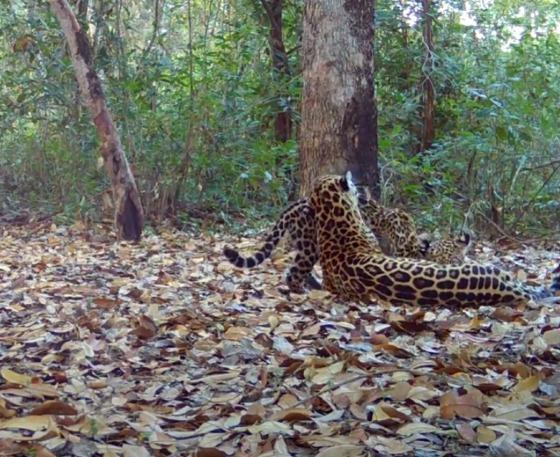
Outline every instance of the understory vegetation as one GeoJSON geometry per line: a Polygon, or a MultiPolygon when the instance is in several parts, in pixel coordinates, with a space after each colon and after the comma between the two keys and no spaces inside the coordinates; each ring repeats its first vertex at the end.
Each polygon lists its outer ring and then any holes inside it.
{"type": "MultiPolygon", "coordinates": [[[[560,4],[551,0],[534,0],[530,8],[518,0],[442,0],[432,4],[434,51],[428,62],[422,33],[423,21],[419,2],[379,0],[375,20],[375,74],[382,201],[411,209],[428,229],[443,223],[456,227],[465,224],[487,235],[505,233],[517,236],[549,235],[559,229],[560,164],[558,122],[560,115],[560,4]],[[435,141],[429,150],[417,155],[415,147],[421,126],[422,79],[430,78],[435,88],[435,141]]],[[[283,32],[290,73],[282,76],[273,69],[269,47],[269,23],[261,2],[250,0],[215,2],[208,0],[177,1],[94,1],[80,18],[92,42],[95,63],[138,184],[146,212],[153,224],[171,216],[181,225],[202,211],[227,222],[237,215],[272,216],[297,192],[298,160],[297,133],[301,87],[302,0],[284,1],[283,32]],[[278,112],[289,112],[295,127],[288,142],[275,139],[274,119],[278,112]]],[[[108,210],[107,179],[99,163],[98,142],[88,111],[82,107],[66,42],[46,2],[20,1],[1,2],[0,23],[5,38],[0,45],[0,213],[24,206],[36,208],[68,220],[100,220],[108,210]]]]}

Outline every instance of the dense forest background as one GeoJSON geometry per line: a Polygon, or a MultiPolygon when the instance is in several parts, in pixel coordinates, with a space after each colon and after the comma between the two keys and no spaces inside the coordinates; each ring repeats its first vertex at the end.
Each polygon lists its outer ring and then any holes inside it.
{"type": "MultiPolygon", "coordinates": [[[[375,75],[382,202],[412,209],[425,226],[466,224],[485,234],[548,235],[559,228],[560,164],[560,79],[560,4],[553,0],[536,0],[530,3],[515,0],[378,1],[375,20],[375,75]],[[433,86],[435,103],[434,139],[429,149],[418,152],[422,126],[423,90],[427,80],[433,86]],[[426,43],[426,20],[433,38],[433,50],[426,43]]],[[[139,187],[148,219],[155,222],[171,216],[181,225],[201,215],[232,223],[236,215],[271,216],[298,192],[298,128],[301,93],[301,47],[303,0],[284,0],[282,14],[282,32],[287,61],[279,72],[270,51],[270,17],[265,0],[84,0],[72,4],[93,45],[94,60],[139,187]],[[294,124],[287,138],[279,138],[275,120],[283,112],[294,124]]],[[[87,110],[82,107],[66,42],[46,1],[3,1],[0,11],[0,25],[4,38],[0,46],[0,213],[28,206],[54,215],[62,221],[101,219],[108,210],[107,178],[98,159],[98,140],[87,110]]]]}

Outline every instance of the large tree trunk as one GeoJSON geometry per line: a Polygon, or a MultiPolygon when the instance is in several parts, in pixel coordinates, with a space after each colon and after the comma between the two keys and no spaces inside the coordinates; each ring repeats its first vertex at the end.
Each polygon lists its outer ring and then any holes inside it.
{"type": "MultiPolygon", "coordinates": [[[[274,73],[284,82],[290,77],[290,71],[288,59],[283,39],[282,17],[283,9],[283,0],[260,0],[266,12],[269,23],[269,44],[274,73]]],[[[275,127],[275,139],[282,142],[286,142],[291,137],[292,125],[291,113],[287,110],[283,109],[278,102],[278,110],[276,114],[274,123],[275,127]]],[[[279,93],[279,97],[287,95],[279,93]]],[[[283,86],[282,90],[285,90],[283,86]]]]}
{"type": "Polygon", "coordinates": [[[316,177],[329,173],[342,174],[350,169],[358,184],[369,187],[374,195],[378,195],[377,139],[377,116],[374,98],[373,71],[373,36],[374,0],[322,0],[305,2],[303,36],[303,87],[302,120],[300,139],[302,194],[307,193],[316,177]]]}
{"type": "Polygon", "coordinates": [[[425,50],[425,54],[422,70],[422,75],[421,86],[423,103],[422,110],[422,127],[418,150],[420,153],[430,148],[435,137],[435,126],[434,122],[435,114],[435,94],[433,82],[431,78],[433,63],[433,40],[432,31],[431,0],[422,0],[423,16],[423,39],[425,50]]]}
{"type": "Polygon", "coordinates": [[[115,215],[114,222],[120,238],[128,240],[139,240],[142,232],[144,216],[138,191],[115,126],[107,106],[99,78],[93,68],[91,49],[86,35],[77,21],[66,0],[49,0],[52,9],[59,21],[67,39],[79,87],[93,118],[94,123],[101,140],[101,153],[103,157],[105,168],[111,180],[113,197],[115,206],[115,215]]]}

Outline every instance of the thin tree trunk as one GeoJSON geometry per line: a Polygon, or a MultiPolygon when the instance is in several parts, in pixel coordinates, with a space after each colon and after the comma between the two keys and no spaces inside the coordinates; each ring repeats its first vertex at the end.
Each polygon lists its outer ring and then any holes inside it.
{"type": "Polygon", "coordinates": [[[98,0],[93,3],[92,8],[95,14],[92,16],[96,18],[95,23],[94,31],[92,39],[91,47],[92,51],[91,54],[93,60],[97,54],[101,38],[103,37],[106,26],[104,19],[107,14],[105,2],[104,0],[98,0]]]}
{"type": "Polygon", "coordinates": [[[377,155],[377,116],[374,98],[373,71],[373,38],[374,2],[370,0],[323,0],[305,2],[303,34],[303,80],[302,122],[300,137],[302,193],[307,193],[316,177],[329,173],[342,174],[350,169],[358,184],[369,187],[375,196],[379,195],[377,155]]]}
{"type": "Polygon", "coordinates": [[[163,0],[160,7],[160,0],[154,0],[154,14],[152,35],[148,44],[143,52],[143,55],[146,56],[148,55],[158,36],[159,32],[161,19],[162,15],[163,6],[163,0]]]}
{"type": "Polygon", "coordinates": [[[435,127],[434,123],[435,113],[435,94],[433,82],[431,77],[433,66],[433,53],[434,49],[432,31],[431,0],[422,0],[423,14],[424,23],[423,30],[423,39],[425,50],[425,56],[422,71],[423,75],[421,85],[423,103],[422,112],[422,127],[418,153],[421,153],[430,148],[435,137],[435,127]]]}
{"type": "Polygon", "coordinates": [[[60,23],[69,45],[70,53],[74,66],[79,87],[93,118],[94,123],[101,140],[101,152],[106,170],[111,180],[113,197],[115,205],[115,215],[114,222],[120,238],[128,240],[139,240],[142,232],[144,216],[139,194],[115,126],[107,106],[99,78],[93,68],[91,49],[86,35],[78,23],[66,0],[49,0],[52,9],[60,23]]]}
{"type": "MultiPolygon", "coordinates": [[[[290,71],[288,59],[283,39],[283,25],[282,21],[283,5],[283,0],[260,0],[267,14],[269,25],[269,43],[272,62],[274,71],[281,81],[284,82],[290,77],[290,71]]],[[[285,110],[279,105],[275,118],[275,139],[281,142],[285,142],[291,137],[292,125],[292,120],[290,111],[285,110]]],[[[280,92],[279,96],[285,95],[280,92]]]]}

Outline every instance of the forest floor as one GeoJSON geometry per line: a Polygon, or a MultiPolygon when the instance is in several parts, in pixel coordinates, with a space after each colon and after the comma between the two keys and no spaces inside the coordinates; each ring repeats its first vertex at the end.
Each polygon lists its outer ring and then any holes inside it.
{"type": "MultiPolygon", "coordinates": [[[[560,309],[549,304],[529,303],[514,307],[467,309],[425,309],[337,303],[324,291],[288,296],[283,292],[283,272],[291,257],[282,251],[254,271],[237,270],[220,255],[225,242],[249,248],[255,240],[200,234],[196,236],[170,231],[146,237],[139,245],[113,242],[109,234],[79,226],[58,227],[46,222],[32,225],[0,227],[0,455],[47,456],[254,456],[309,456],[332,457],[377,456],[560,456],[560,309]]],[[[520,279],[546,281],[558,258],[558,246],[494,246],[478,243],[474,258],[516,271],[520,279]]]]}

